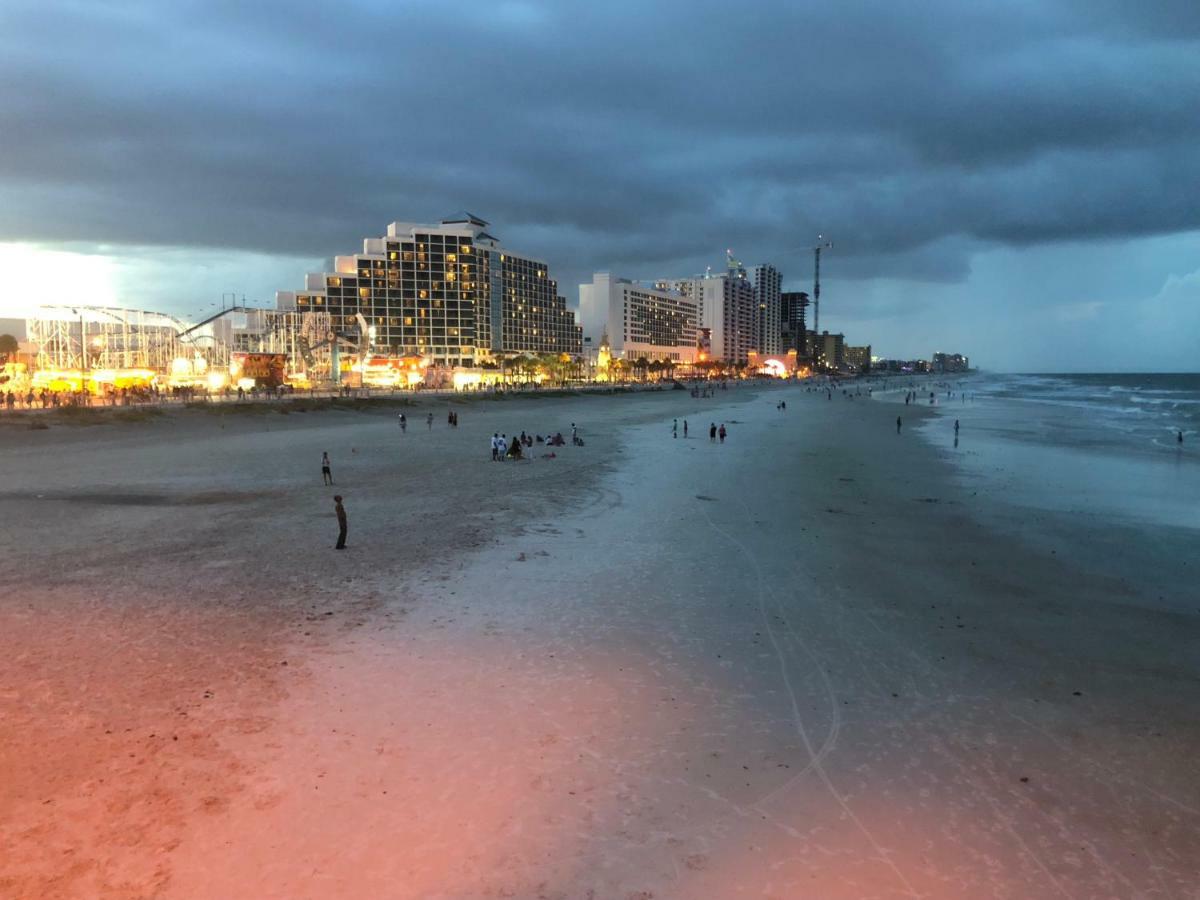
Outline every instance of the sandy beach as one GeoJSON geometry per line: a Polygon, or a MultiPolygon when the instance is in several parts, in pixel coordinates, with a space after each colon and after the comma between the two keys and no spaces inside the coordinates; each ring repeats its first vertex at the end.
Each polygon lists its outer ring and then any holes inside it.
{"type": "Polygon", "coordinates": [[[904,409],[905,432],[895,434],[896,405],[780,387],[747,387],[699,400],[680,390],[616,396],[545,396],[459,402],[460,428],[446,426],[446,400],[285,413],[287,406],[178,411],[88,425],[57,415],[0,421],[0,548],[7,575],[0,616],[0,896],[27,898],[583,898],[1200,897],[1200,613],[1195,586],[1195,530],[1070,517],[1024,506],[955,470],[953,457],[914,433],[929,410],[904,409]],[[574,421],[587,444],[517,462],[490,462],[491,433],[569,431],[574,421]],[[332,494],[343,494],[350,521],[348,550],[337,553],[332,494]],[[331,453],[335,487],[321,485],[320,453],[331,453]],[[728,425],[724,444],[708,440],[709,422],[728,425]]]}

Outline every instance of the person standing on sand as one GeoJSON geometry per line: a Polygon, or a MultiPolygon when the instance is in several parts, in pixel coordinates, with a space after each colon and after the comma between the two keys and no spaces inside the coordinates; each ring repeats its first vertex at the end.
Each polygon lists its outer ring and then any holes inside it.
{"type": "Polygon", "coordinates": [[[717,429],[715,423],[710,423],[709,436],[710,434],[710,442],[714,442],[716,439],[717,429]]]}
{"type": "Polygon", "coordinates": [[[688,423],[685,418],[683,425],[683,431],[685,440],[688,436],[688,423]]]}
{"type": "Polygon", "coordinates": [[[722,423],[718,431],[719,439],[720,443],[723,444],[727,433],[726,428],[724,423],[722,423]]]}
{"type": "Polygon", "coordinates": [[[343,505],[343,499],[341,495],[335,495],[333,499],[335,503],[335,508],[339,529],[339,534],[335,549],[345,549],[348,526],[348,521],[346,511],[343,505]]]}
{"type": "Polygon", "coordinates": [[[398,419],[400,428],[402,433],[406,433],[407,420],[405,415],[401,413],[398,419]]]}
{"type": "Polygon", "coordinates": [[[321,466],[323,480],[323,484],[328,486],[333,484],[330,460],[327,451],[323,451],[322,455],[321,466]]]}
{"type": "Polygon", "coordinates": [[[902,424],[902,420],[900,416],[897,416],[896,423],[896,430],[897,434],[901,433],[902,424]]]}
{"type": "Polygon", "coordinates": [[[1184,442],[1184,436],[1182,431],[1180,430],[1177,435],[1177,444],[1182,446],[1184,442]]]}
{"type": "Polygon", "coordinates": [[[672,434],[673,439],[676,439],[678,436],[678,419],[673,419],[672,434]]]}
{"type": "Polygon", "coordinates": [[[960,428],[960,423],[958,419],[956,419],[954,425],[954,432],[956,437],[958,436],[960,428]]]}
{"type": "Polygon", "coordinates": [[[578,436],[577,433],[577,427],[575,423],[571,423],[572,435],[572,443],[576,445],[578,436]]]}
{"type": "Polygon", "coordinates": [[[491,439],[491,455],[492,461],[497,461],[499,446],[499,433],[494,433],[491,439]]]}
{"type": "Polygon", "coordinates": [[[431,411],[427,416],[427,422],[428,430],[431,431],[434,419],[434,415],[431,411]]]}

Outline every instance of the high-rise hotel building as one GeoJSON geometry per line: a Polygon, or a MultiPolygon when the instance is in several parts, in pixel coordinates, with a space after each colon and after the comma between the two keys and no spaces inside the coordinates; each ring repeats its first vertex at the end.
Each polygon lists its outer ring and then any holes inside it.
{"type": "Polygon", "coordinates": [[[603,339],[607,335],[612,358],[634,360],[641,358],[651,361],[694,362],[697,352],[698,307],[694,300],[666,287],[643,285],[625,278],[616,278],[608,273],[594,273],[592,284],[580,284],[580,319],[587,345],[598,349],[603,339]]]}
{"type": "Polygon", "coordinates": [[[760,346],[759,319],[754,287],[744,270],[731,270],[728,274],[675,280],[661,283],[697,302],[701,329],[707,334],[712,358],[732,363],[747,363],[750,350],[758,350],[760,346]]]}
{"type": "Polygon", "coordinates": [[[765,356],[774,356],[787,351],[782,345],[781,296],[782,276],[778,269],[771,265],[763,264],[753,267],[753,278],[755,297],[757,303],[758,331],[760,338],[760,344],[756,349],[765,356]]]}
{"type": "Polygon", "coordinates": [[[359,314],[369,324],[371,353],[396,356],[419,355],[436,364],[474,366],[494,356],[551,353],[582,354],[582,334],[545,263],[507,251],[487,229],[489,223],[466,213],[432,225],[392,222],[385,237],[365,239],[362,254],[335,257],[334,272],[308,274],[304,291],[277,292],[276,303],[280,309],[328,311],[333,330],[356,331],[359,314]]]}

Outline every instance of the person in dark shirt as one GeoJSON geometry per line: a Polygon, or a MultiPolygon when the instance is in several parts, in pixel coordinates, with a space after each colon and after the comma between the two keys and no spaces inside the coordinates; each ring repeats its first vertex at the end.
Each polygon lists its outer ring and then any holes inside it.
{"type": "Polygon", "coordinates": [[[347,514],[343,504],[343,499],[341,495],[336,495],[334,498],[336,515],[338,520],[339,532],[338,539],[334,549],[345,549],[348,526],[347,514]]]}

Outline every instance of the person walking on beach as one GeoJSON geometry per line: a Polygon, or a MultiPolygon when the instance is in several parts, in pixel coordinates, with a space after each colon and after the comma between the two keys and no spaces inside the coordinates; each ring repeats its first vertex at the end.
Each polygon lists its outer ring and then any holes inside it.
{"type": "Polygon", "coordinates": [[[572,435],[572,440],[573,444],[577,444],[578,442],[577,428],[575,423],[571,423],[572,435]]]}
{"type": "Polygon", "coordinates": [[[491,439],[491,455],[492,461],[497,461],[498,457],[499,445],[500,438],[498,433],[494,433],[491,439]]]}
{"type": "Polygon", "coordinates": [[[497,448],[498,460],[503,462],[508,448],[506,434],[502,434],[498,441],[497,448]]]}
{"type": "Polygon", "coordinates": [[[1182,446],[1184,442],[1184,436],[1181,430],[1177,434],[1177,444],[1182,446]]]}
{"type": "Polygon", "coordinates": [[[672,435],[673,439],[676,439],[678,436],[678,419],[673,420],[672,435]]]}
{"type": "Polygon", "coordinates": [[[719,439],[720,443],[723,444],[727,433],[726,428],[724,423],[722,423],[718,431],[719,439]]]}
{"type": "Polygon", "coordinates": [[[960,428],[960,423],[958,419],[956,419],[954,425],[954,432],[956,437],[958,436],[960,428]]]}
{"type": "Polygon", "coordinates": [[[434,415],[431,411],[427,416],[427,422],[428,430],[431,431],[434,419],[434,415]]]}
{"type": "Polygon", "coordinates": [[[328,486],[333,484],[330,460],[327,451],[323,451],[322,455],[321,466],[323,480],[323,484],[328,486]]]}
{"type": "Polygon", "coordinates": [[[407,420],[405,415],[401,413],[398,418],[399,426],[402,432],[402,433],[406,433],[407,420]]]}
{"type": "Polygon", "coordinates": [[[683,431],[685,440],[688,436],[688,423],[685,418],[683,425],[683,431]]]}
{"type": "Polygon", "coordinates": [[[710,434],[710,442],[715,442],[716,438],[717,430],[715,423],[710,423],[709,436],[710,434]]]}
{"type": "Polygon", "coordinates": [[[335,503],[335,511],[337,518],[339,529],[339,534],[335,549],[345,549],[348,526],[347,514],[343,504],[343,499],[341,495],[335,495],[333,499],[335,503]]]}
{"type": "Polygon", "coordinates": [[[901,433],[902,424],[902,420],[900,416],[897,416],[896,423],[896,430],[897,434],[901,433]]]}

